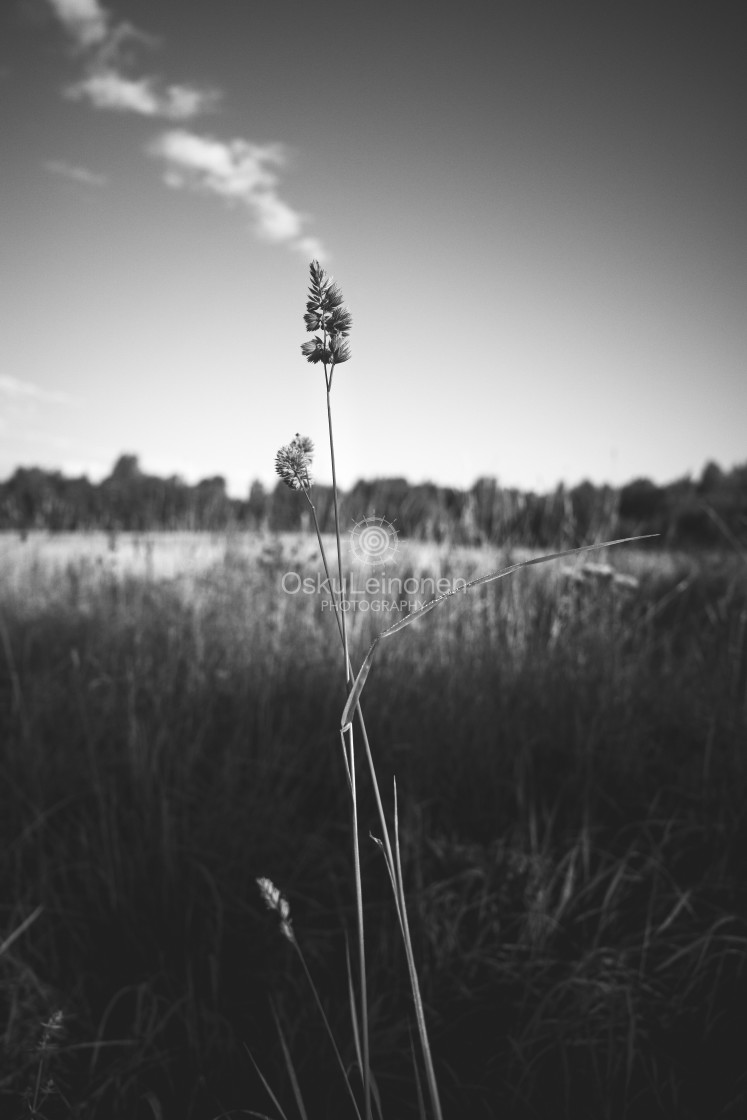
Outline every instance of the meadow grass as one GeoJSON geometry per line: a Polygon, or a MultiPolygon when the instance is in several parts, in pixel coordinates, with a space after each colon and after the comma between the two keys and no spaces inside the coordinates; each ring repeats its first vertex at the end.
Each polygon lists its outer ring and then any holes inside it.
{"type": "MultiPolygon", "coordinates": [[[[332,621],[316,595],[282,593],[283,573],[318,574],[314,538],[150,538],[150,566],[125,564],[122,557],[146,554],[146,541],[95,539],[74,554],[33,536],[0,540],[4,577],[0,593],[0,734],[2,741],[0,991],[5,1027],[0,1072],[0,1115],[192,1117],[277,1115],[263,1077],[289,1118],[299,1114],[278,1034],[278,1023],[310,1118],[353,1115],[350,1097],[298,956],[263,903],[255,880],[269,875],[290,902],[293,927],[347,1071],[357,1068],[346,955],[354,955],[356,902],[351,885],[347,791],[340,779],[339,719],[347,695],[332,621]]],[[[412,935],[445,1117],[739,1117],[747,1106],[743,1045],[747,1024],[747,816],[747,574],[731,556],[673,556],[651,548],[610,552],[610,563],[639,580],[637,588],[568,577],[559,565],[527,570],[447,603],[379,649],[365,692],[367,722],[380,774],[398,776],[401,861],[412,935]]],[[[369,784],[358,788],[366,924],[371,1063],[384,1117],[418,1117],[411,993],[384,862],[367,832],[379,829],[369,784]]],[[[517,557],[405,545],[396,575],[471,578],[517,557]]],[[[358,611],[347,618],[351,655],[357,664],[383,621],[358,611]]],[[[386,813],[393,811],[391,785],[381,782],[386,813]]]]}

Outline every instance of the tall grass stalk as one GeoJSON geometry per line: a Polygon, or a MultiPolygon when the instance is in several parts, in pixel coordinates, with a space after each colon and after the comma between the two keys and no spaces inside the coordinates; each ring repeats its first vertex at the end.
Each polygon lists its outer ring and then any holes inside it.
{"type": "MultiPolygon", "coordinates": [[[[350,788],[351,824],[353,849],[358,941],[360,1004],[361,1056],[364,1099],[364,1112],[366,1120],[371,1119],[371,1080],[369,1023],[362,879],[360,855],[354,731],[351,726],[347,732],[347,763],[350,788]]],[[[337,480],[331,402],[331,392],[335,363],[334,353],[330,364],[323,363],[325,379],[330,454],[333,482],[333,503],[339,584],[338,615],[341,619],[341,633],[343,649],[346,690],[350,688],[352,681],[352,668],[350,663],[344,602],[344,582],[342,562],[337,480]]],[[[330,287],[322,287],[322,275],[319,269],[321,303],[330,300],[330,287]]],[[[323,319],[323,351],[328,350],[327,320],[323,319]]],[[[343,751],[345,752],[345,733],[343,733],[343,751]]],[[[315,299],[313,286],[310,296],[315,299]]],[[[312,266],[312,284],[314,275],[312,266]]]]}
{"type": "MultiPolygon", "coordinates": [[[[336,364],[349,360],[350,352],[346,338],[352,324],[352,318],[343,304],[342,292],[315,260],[310,267],[310,285],[305,322],[309,331],[321,331],[321,336],[302,346],[302,351],[312,364],[321,363],[324,369],[333,491],[334,518],[340,594],[337,599],[338,613],[341,617],[341,633],[347,688],[352,682],[343,599],[344,581],[342,564],[337,479],[331,401],[331,389],[336,364]]],[[[405,908],[402,883],[397,888],[397,871],[362,710],[357,702],[356,708],[382,829],[382,841],[393,889],[395,905],[403,938],[434,1116],[442,1120],[442,1113],[427,1033],[405,908]]],[[[364,928],[359,844],[355,754],[352,722],[348,721],[341,731],[343,750],[346,756],[351,802],[358,937],[361,1001],[361,1028],[365,1118],[371,1120],[371,1082],[364,928]]],[[[321,536],[314,512],[317,535],[322,551],[321,536]]],[[[286,480],[294,488],[298,474],[286,480]]],[[[307,461],[304,479],[309,479],[307,461]]]]}
{"type": "MultiPolygon", "coordinates": [[[[280,468],[278,472],[293,489],[300,488],[305,492],[311,508],[326,575],[332,589],[342,644],[346,692],[350,687],[353,676],[349,655],[346,619],[344,608],[344,581],[342,561],[336,464],[332,415],[331,394],[335,365],[349,360],[350,352],[346,338],[352,324],[352,318],[343,304],[342,293],[315,260],[310,267],[310,283],[305,324],[310,331],[320,330],[322,334],[303,346],[302,350],[312,364],[321,363],[324,371],[330,452],[333,480],[333,498],[339,591],[334,594],[315,510],[310,495],[311,485],[310,468],[312,445],[310,440],[296,436],[301,453],[297,463],[298,469],[288,477],[280,468]]],[[[369,1023],[362,879],[360,853],[355,749],[353,728],[349,727],[341,734],[349,787],[357,924],[357,943],[359,968],[361,1057],[365,1120],[371,1120],[371,1087],[369,1023]]],[[[286,461],[294,460],[291,450],[286,461]]]]}
{"type": "MultiPolygon", "coordinates": [[[[643,538],[637,537],[605,542],[530,559],[478,577],[420,606],[382,631],[371,644],[356,675],[352,671],[346,625],[336,463],[332,414],[331,392],[335,367],[351,358],[347,338],[352,322],[340,289],[315,260],[310,264],[310,283],[305,322],[309,332],[320,332],[300,348],[310,364],[321,364],[324,370],[331,468],[338,578],[338,590],[330,579],[327,559],[312,497],[311,465],[313,448],[310,438],[297,434],[292,442],[277,453],[276,471],[291,489],[302,490],[310,506],[326,577],[332,590],[343,654],[347,696],[341,719],[340,732],[350,795],[359,958],[361,1063],[362,1069],[365,1120],[371,1120],[371,1079],[364,919],[360,854],[353,714],[357,716],[381,827],[381,839],[375,838],[384,856],[404,947],[432,1113],[436,1120],[442,1120],[442,1111],[408,921],[399,838],[399,815],[396,778],[394,782],[394,848],[387,822],[360,700],[379,641],[400,631],[455,594],[507,576],[522,567],[643,538]]],[[[420,1087],[417,1065],[415,1073],[419,1101],[420,1087]]],[[[351,1006],[356,1006],[351,988],[351,1006]]]]}

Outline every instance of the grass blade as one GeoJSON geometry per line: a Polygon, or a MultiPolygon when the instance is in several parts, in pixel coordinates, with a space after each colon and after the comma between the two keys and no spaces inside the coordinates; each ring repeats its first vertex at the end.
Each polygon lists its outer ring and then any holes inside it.
{"type": "Polygon", "coordinates": [[[304,1104],[302,1095],[291,1056],[274,1004],[271,1004],[272,1013],[276,1026],[281,1045],[286,1066],[297,1107],[302,1120],[308,1120],[308,1116],[304,1104]]]}
{"type": "Polygon", "coordinates": [[[19,937],[36,921],[43,911],[44,907],[40,905],[35,908],[7,938],[0,945],[0,955],[1,957],[19,937]]]}
{"type": "Polygon", "coordinates": [[[352,713],[357,706],[371,668],[375,649],[380,639],[389,637],[415,622],[442,602],[459,594],[465,593],[473,588],[505,577],[522,568],[545,563],[549,561],[604,548],[654,538],[660,534],[647,534],[645,535],[618,539],[561,551],[518,562],[500,570],[480,576],[435,598],[397,621],[379,634],[370,647],[349,694],[341,719],[341,727],[344,731],[350,726],[352,713]]]}
{"type": "Polygon", "coordinates": [[[245,1049],[254,1068],[272,1102],[278,1111],[282,1120],[289,1120],[279,1101],[264,1075],[261,1071],[249,1048],[245,1044],[245,1049]]]}
{"type": "Polygon", "coordinates": [[[344,732],[351,724],[351,714],[357,706],[372,664],[374,654],[379,638],[376,638],[369,649],[354,682],[346,703],[341,720],[341,727],[344,732]]]}

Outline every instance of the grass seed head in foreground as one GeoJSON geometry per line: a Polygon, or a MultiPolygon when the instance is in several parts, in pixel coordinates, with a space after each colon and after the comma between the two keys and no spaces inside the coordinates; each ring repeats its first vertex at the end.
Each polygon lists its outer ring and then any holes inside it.
{"type": "Polygon", "coordinates": [[[287,900],[269,878],[259,877],[256,881],[263,899],[268,909],[277,913],[280,918],[280,932],[292,944],[295,940],[290,915],[290,907],[287,900]]]}
{"type": "Polygon", "coordinates": [[[307,491],[311,488],[312,482],[310,471],[314,450],[313,441],[308,437],[297,433],[291,443],[280,448],[276,455],[275,468],[278,475],[290,489],[307,491]]]}
{"type": "Polygon", "coordinates": [[[310,271],[311,280],[304,321],[309,332],[322,331],[322,337],[317,336],[301,345],[302,352],[311,364],[322,362],[333,367],[351,358],[350,346],[346,339],[352,325],[352,317],[344,304],[342,290],[316,261],[311,262],[310,271]]]}

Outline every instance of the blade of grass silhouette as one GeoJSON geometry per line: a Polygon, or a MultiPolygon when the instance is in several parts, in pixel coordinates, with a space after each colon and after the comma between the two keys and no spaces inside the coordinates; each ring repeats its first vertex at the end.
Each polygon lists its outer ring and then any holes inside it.
{"type": "Polygon", "coordinates": [[[305,1107],[302,1095],[291,1056],[279,1018],[273,1002],[270,1001],[271,1008],[282,1050],[291,1086],[298,1110],[302,1120],[309,1120],[305,1107]]]}
{"type": "Polygon", "coordinates": [[[415,1084],[417,1096],[418,1112],[419,1120],[427,1120],[427,1116],[421,1081],[420,1073],[418,1069],[417,1059],[412,1033],[408,1025],[408,1033],[413,1064],[413,1068],[415,1079],[415,1084]]]}
{"type": "Polygon", "coordinates": [[[477,587],[507,576],[521,568],[536,565],[561,558],[613,546],[657,537],[660,534],[648,534],[594,544],[544,555],[515,563],[505,568],[476,578],[435,598],[399,620],[379,634],[371,644],[353,684],[341,717],[341,727],[344,731],[350,726],[351,714],[358,703],[371,668],[375,651],[379,641],[400,631],[411,624],[448,599],[477,587]]]}
{"type": "MultiPolygon", "coordinates": [[[[346,962],[351,1021],[352,1034],[360,1072],[363,1068],[363,1063],[358,1025],[359,1021],[359,1013],[356,1001],[349,941],[345,932],[346,962]]],[[[375,1104],[379,1120],[383,1120],[383,1115],[380,1095],[376,1081],[372,1071],[370,1071],[371,1096],[375,1104]]]]}
{"type": "Polygon", "coordinates": [[[345,932],[346,963],[348,982],[348,988],[351,1018],[351,1024],[353,1035],[353,1040],[360,1069],[362,1070],[363,1066],[360,1043],[360,1035],[358,1027],[359,1020],[355,992],[350,954],[350,949],[347,931],[345,932]]]}
{"type": "Polygon", "coordinates": [[[424,1008],[418,980],[407,914],[400,850],[397,785],[395,776],[393,781],[394,815],[395,865],[394,871],[399,895],[407,963],[410,974],[416,1018],[425,1068],[425,1073],[432,1105],[437,1118],[442,1116],[440,1099],[426,1026],[424,1008]]]}
{"type": "Polygon", "coordinates": [[[379,635],[371,645],[366,655],[349,694],[343,713],[341,721],[341,732],[346,732],[351,725],[350,713],[356,708],[371,667],[375,650],[382,635],[379,635]]]}
{"type": "MultiPolygon", "coordinates": [[[[292,943],[299,958],[332,1046],[338,1066],[345,1081],[357,1120],[362,1120],[361,1116],[340,1051],[313,978],[297,939],[293,936],[292,943]]],[[[353,1019],[353,1025],[356,1050],[360,1061],[360,1055],[356,1021],[353,1019]]],[[[349,953],[346,935],[346,950],[348,957],[348,967],[351,984],[349,953]]],[[[355,1011],[353,990],[351,986],[350,993],[351,1003],[355,1011]]]]}
{"type": "MultiPolygon", "coordinates": [[[[332,486],[339,592],[335,599],[342,642],[346,692],[352,682],[353,672],[350,660],[344,600],[344,584],[341,549],[338,491],[331,397],[332,381],[337,361],[346,362],[351,355],[344,340],[353,321],[343,302],[342,292],[315,259],[310,266],[309,302],[304,320],[309,331],[322,329],[322,338],[315,336],[314,343],[302,345],[302,351],[311,362],[322,361],[325,379],[329,445],[332,471],[332,486]]],[[[361,865],[359,848],[354,729],[350,723],[341,735],[350,795],[351,823],[354,863],[360,980],[360,1031],[362,1054],[362,1068],[365,1120],[371,1120],[371,1082],[367,984],[361,865]]],[[[317,526],[317,534],[322,551],[321,535],[317,526]]]]}
{"type": "Polygon", "coordinates": [[[267,1093],[280,1114],[282,1120],[289,1120],[278,1099],[264,1075],[261,1071],[251,1052],[246,1044],[243,1045],[251,1062],[267,1093]]]}
{"type": "Polygon", "coordinates": [[[39,917],[42,913],[44,909],[43,905],[38,905],[4,941],[0,945],[0,956],[7,951],[10,947],[39,917]]]}

